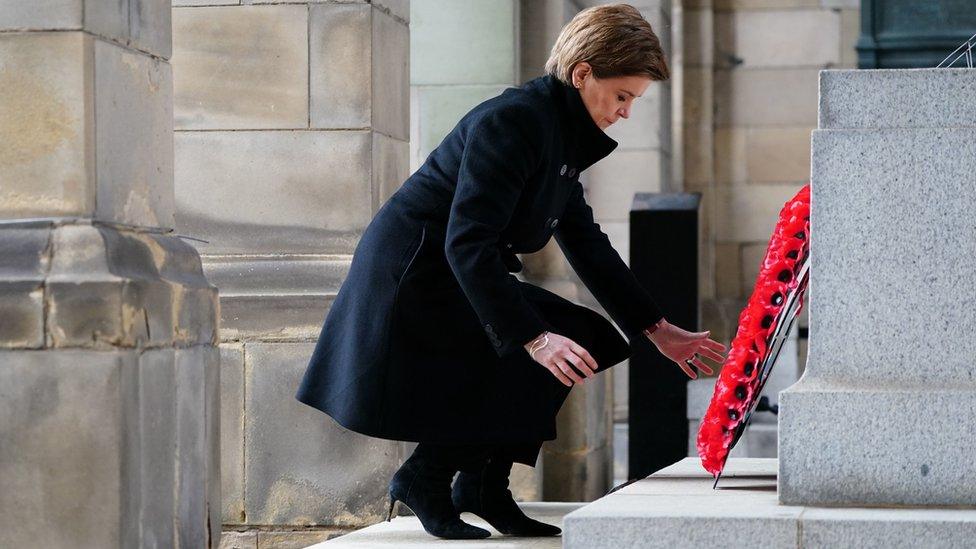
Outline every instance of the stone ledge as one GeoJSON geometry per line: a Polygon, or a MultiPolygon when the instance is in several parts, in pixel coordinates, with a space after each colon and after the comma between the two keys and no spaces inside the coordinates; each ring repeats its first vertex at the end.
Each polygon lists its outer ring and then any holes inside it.
{"type": "Polygon", "coordinates": [[[676,464],[568,514],[564,520],[564,547],[589,549],[631,547],[793,547],[806,549],[821,547],[916,547],[921,546],[968,547],[976,532],[976,510],[963,509],[903,508],[898,509],[791,506],[778,504],[776,489],[777,459],[731,459],[717,490],[711,490],[713,478],[702,469],[697,458],[687,458],[676,464]]]}

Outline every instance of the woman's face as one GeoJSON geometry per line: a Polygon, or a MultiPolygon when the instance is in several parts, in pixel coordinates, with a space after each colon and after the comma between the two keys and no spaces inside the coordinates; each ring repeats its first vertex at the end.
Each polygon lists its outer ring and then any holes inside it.
{"type": "Polygon", "coordinates": [[[631,108],[634,100],[642,95],[652,81],[650,77],[642,75],[622,76],[599,79],[594,76],[590,65],[584,61],[576,65],[572,72],[572,84],[579,89],[583,102],[594,121],[600,129],[604,130],[621,118],[629,118],[631,108]]]}

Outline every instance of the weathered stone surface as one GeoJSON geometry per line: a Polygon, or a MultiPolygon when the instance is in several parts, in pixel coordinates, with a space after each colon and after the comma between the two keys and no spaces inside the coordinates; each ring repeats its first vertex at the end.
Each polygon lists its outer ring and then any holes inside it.
{"type": "Polygon", "coordinates": [[[222,521],[227,524],[241,524],[245,522],[243,493],[244,473],[244,369],[243,343],[231,342],[220,344],[220,454],[222,521]]]}
{"type": "Polygon", "coordinates": [[[372,30],[372,20],[376,16],[370,4],[353,3],[349,4],[312,4],[309,9],[309,37],[310,115],[311,126],[315,128],[366,128],[371,126],[371,113],[374,102],[372,91],[373,76],[372,63],[376,54],[371,49],[373,39],[372,30]]]}
{"type": "MultiPolygon", "coordinates": [[[[128,39],[127,44],[137,49],[148,52],[164,59],[170,59],[172,52],[172,0],[129,0],[128,23],[128,39]]],[[[166,103],[172,120],[172,101],[167,99],[166,103]]],[[[167,91],[168,95],[172,92],[167,91]]]]}
{"type": "Polygon", "coordinates": [[[410,18],[410,0],[373,0],[372,4],[388,11],[394,17],[409,22],[410,18]]]}
{"type": "Polygon", "coordinates": [[[371,175],[374,197],[372,208],[374,212],[378,210],[402,184],[410,174],[409,165],[409,142],[403,141],[391,138],[381,133],[373,131],[372,136],[372,166],[371,175]]]}
{"type": "Polygon", "coordinates": [[[221,338],[225,340],[234,339],[262,339],[296,341],[315,339],[319,335],[325,316],[335,297],[335,293],[301,296],[273,295],[235,295],[221,296],[221,338]]]}
{"type": "Polygon", "coordinates": [[[714,96],[715,122],[717,127],[734,126],[810,126],[817,120],[817,70],[813,68],[784,69],[718,70],[714,73],[714,96]]]}
{"type": "MultiPolygon", "coordinates": [[[[208,397],[212,392],[212,386],[217,380],[209,372],[219,367],[219,353],[217,349],[207,346],[195,346],[188,348],[175,350],[175,358],[176,509],[179,543],[180,547],[191,547],[208,538],[208,512],[210,504],[217,506],[220,501],[220,493],[211,493],[208,478],[211,457],[208,449],[212,447],[214,453],[219,452],[219,442],[210,443],[211,430],[208,424],[208,397]]],[[[219,391],[216,401],[209,404],[219,406],[219,391]]],[[[213,472],[219,477],[219,469],[213,472]]]]}
{"type": "Polygon", "coordinates": [[[351,259],[348,255],[313,255],[309,254],[293,255],[282,254],[271,257],[251,255],[223,255],[207,256],[202,259],[207,279],[220,288],[222,297],[233,295],[263,295],[336,292],[347,276],[351,259]]]}
{"type": "Polygon", "coordinates": [[[744,61],[735,70],[769,67],[791,67],[812,66],[821,67],[835,65],[840,62],[840,15],[836,11],[817,9],[785,9],[781,10],[746,10],[736,11],[732,14],[734,29],[731,53],[744,61]]]}
{"type": "Polygon", "coordinates": [[[595,182],[586,186],[586,200],[593,210],[595,217],[602,220],[628,221],[635,192],[660,192],[664,183],[668,178],[666,168],[668,157],[662,151],[655,149],[631,150],[616,152],[597,163],[585,172],[586,180],[595,182]]]}
{"type": "Polygon", "coordinates": [[[187,234],[208,240],[209,244],[197,243],[200,253],[352,253],[362,231],[371,218],[369,174],[371,139],[368,131],[331,132],[321,131],[285,132],[230,131],[226,132],[176,132],[176,174],[177,224],[187,234]],[[336,201],[335,196],[344,196],[343,201],[336,201]]]}
{"type": "Polygon", "coordinates": [[[773,230],[780,211],[785,203],[801,188],[801,184],[752,184],[740,185],[719,186],[715,188],[715,234],[718,242],[768,242],[773,230]]]}
{"type": "Polygon", "coordinates": [[[0,0],[0,29],[5,30],[52,29],[78,29],[82,28],[83,0],[34,0],[28,3],[21,0],[0,0]]]}
{"type": "Polygon", "coordinates": [[[347,532],[347,530],[338,529],[290,531],[267,532],[259,531],[257,535],[259,547],[269,547],[277,549],[303,549],[312,545],[323,542],[327,540],[335,538],[347,532]]]}
{"type": "Polygon", "coordinates": [[[93,39],[80,32],[53,32],[49,33],[0,33],[0,57],[5,61],[0,76],[0,134],[19,137],[0,146],[0,218],[18,218],[90,214],[94,206],[94,150],[92,146],[93,119],[91,109],[94,88],[91,79],[93,39]]]}
{"type": "Polygon", "coordinates": [[[753,128],[748,131],[745,160],[749,183],[779,183],[794,182],[803,183],[810,180],[810,145],[812,128],[808,127],[798,128],[753,128]]]}
{"type": "Polygon", "coordinates": [[[409,93],[411,78],[409,64],[410,58],[405,54],[410,48],[410,32],[405,24],[377,10],[373,10],[372,25],[372,61],[370,69],[372,74],[372,128],[400,141],[409,139],[410,120],[409,93]]]}
{"type": "Polygon", "coordinates": [[[257,549],[257,531],[238,532],[225,530],[221,535],[219,549],[257,549]]]}
{"type": "Polygon", "coordinates": [[[132,503],[138,506],[130,517],[134,524],[128,526],[127,546],[154,545],[172,547],[179,538],[182,542],[181,529],[176,527],[176,518],[187,518],[176,512],[177,502],[181,502],[177,473],[178,453],[178,396],[175,349],[153,349],[141,353],[138,357],[137,392],[136,409],[129,412],[135,415],[126,426],[130,443],[128,452],[131,457],[132,488],[136,491],[132,503]],[[137,418],[137,424],[131,422],[137,418]]]}
{"type": "Polygon", "coordinates": [[[821,72],[820,86],[819,129],[931,128],[976,127],[976,113],[958,98],[968,96],[976,86],[976,77],[971,70],[963,69],[885,69],[858,71],[834,70],[821,72]]]}
{"type": "Polygon", "coordinates": [[[44,296],[43,281],[50,264],[49,253],[50,227],[8,227],[0,231],[0,309],[5,313],[0,319],[0,348],[39,348],[44,346],[44,296]]]}
{"type": "Polygon", "coordinates": [[[245,483],[245,504],[247,521],[257,524],[268,524],[362,526],[385,518],[388,480],[399,463],[399,443],[365,437],[342,428],[322,413],[295,400],[294,395],[314,348],[314,343],[245,343],[245,465],[247,473],[245,483]],[[334,466],[338,463],[344,464],[340,470],[334,466]]]}
{"type": "Polygon", "coordinates": [[[174,44],[173,64],[175,97],[175,124],[177,129],[220,129],[303,128],[308,126],[308,7],[303,5],[272,5],[267,6],[199,7],[173,9],[174,44]]]}
{"type": "Polygon", "coordinates": [[[198,263],[195,270],[180,271],[174,266],[193,261],[193,248],[173,237],[120,232],[110,228],[97,228],[90,225],[68,225],[57,228],[52,238],[53,253],[46,288],[47,310],[46,323],[47,345],[51,347],[166,346],[175,342],[185,345],[215,341],[216,289],[206,282],[198,263]]]}
{"type": "Polygon", "coordinates": [[[516,25],[517,3],[512,0],[472,0],[464,3],[444,2],[437,0],[412,0],[411,5],[411,38],[410,49],[412,72],[410,77],[412,85],[475,84],[510,84],[516,80],[516,25]]]}
{"type": "Polygon", "coordinates": [[[127,471],[123,453],[127,434],[119,421],[106,418],[120,418],[131,412],[123,396],[127,389],[125,369],[134,369],[134,356],[128,353],[71,351],[0,351],[0,482],[0,510],[4,526],[0,531],[0,545],[7,547],[112,547],[119,544],[126,518],[126,501],[127,471]],[[77,513],[79,508],[86,508],[84,515],[77,513]]]}
{"type": "Polygon", "coordinates": [[[170,228],[174,226],[174,203],[172,187],[173,151],[172,75],[168,64],[97,39],[94,46],[95,69],[95,126],[96,166],[98,179],[95,215],[97,219],[134,225],[170,228]]]}
{"type": "Polygon", "coordinates": [[[222,505],[223,499],[222,488],[223,484],[221,470],[221,428],[222,418],[221,395],[222,388],[220,363],[221,355],[220,350],[215,346],[198,346],[204,362],[206,391],[205,398],[205,437],[206,484],[207,546],[212,547],[218,543],[221,538],[222,524],[222,505]]]}

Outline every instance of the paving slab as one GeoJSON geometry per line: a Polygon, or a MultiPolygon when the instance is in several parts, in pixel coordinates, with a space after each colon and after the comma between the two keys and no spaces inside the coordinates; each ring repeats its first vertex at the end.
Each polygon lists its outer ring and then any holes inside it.
{"type": "MultiPolygon", "coordinates": [[[[479,540],[443,540],[432,536],[424,531],[418,519],[414,516],[399,516],[388,522],[382,522],[337,538],[311,546],[309,549],[371,548],[370,549],[426,547],[435,542],[438,548],[448,549],[457,548],[471,549],[486,548],[500,549],[507,548],[552,549],[562,547],[562,536],[528,538],[505,536],[501,535],[480,518],[470,513],[464,513],[460,516],[466,522],[489,530],[493,534],[490,538],[479,540]]],[[[518,504],[528,516],[547,523],[561,526],[563,517],[568,513],[587,505],[582,502],[533,502],[518,504]]]]}

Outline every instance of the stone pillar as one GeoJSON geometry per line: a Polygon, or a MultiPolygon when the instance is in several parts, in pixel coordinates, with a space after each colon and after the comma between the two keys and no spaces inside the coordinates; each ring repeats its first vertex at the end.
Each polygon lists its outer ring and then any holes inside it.
{"type": "Polygon", "coordinates": [[[330,305],[345,276],[358,239],[380,205],[408,176],[408,126],[409,6],[407,0],[277,2],[247,5],[178,0],[173,11],[174,33],[176,220],[181,230],[207,241],[199,245],[206,273],[221,289],[221,300],[223,520],[234,543],[306,545],[384,519],[387,482],[402,459],[402,444],[363,436],[344,429],[327,416],[293,399],[330,305]]]}
{"type": "Polygon", "coordinates": [[[219,536],[219,355],[216,348],[218,293],[205,278],[197,251],[171,232],[174,224],[170,2],[166,0],[0,2],[0,283],[0,540],[0,547],[215,547],[219,536]]]}
{"type": "Polygon", "coordinates": [[[913,70],[823,71],[820,77],[819,129],[813,133],[811,238],[810,343],[806,372],[797,384],[781,394],[779,500],[786,505],[972,505],[976,498],[976,466],[972,459],[976,405],[976,369],[969,337],[976,329],[976,291],[973,211],[976,206],[976,117],[968,101],[976,84],[976,72],[963,69],[921,69],[913,70]]]}

